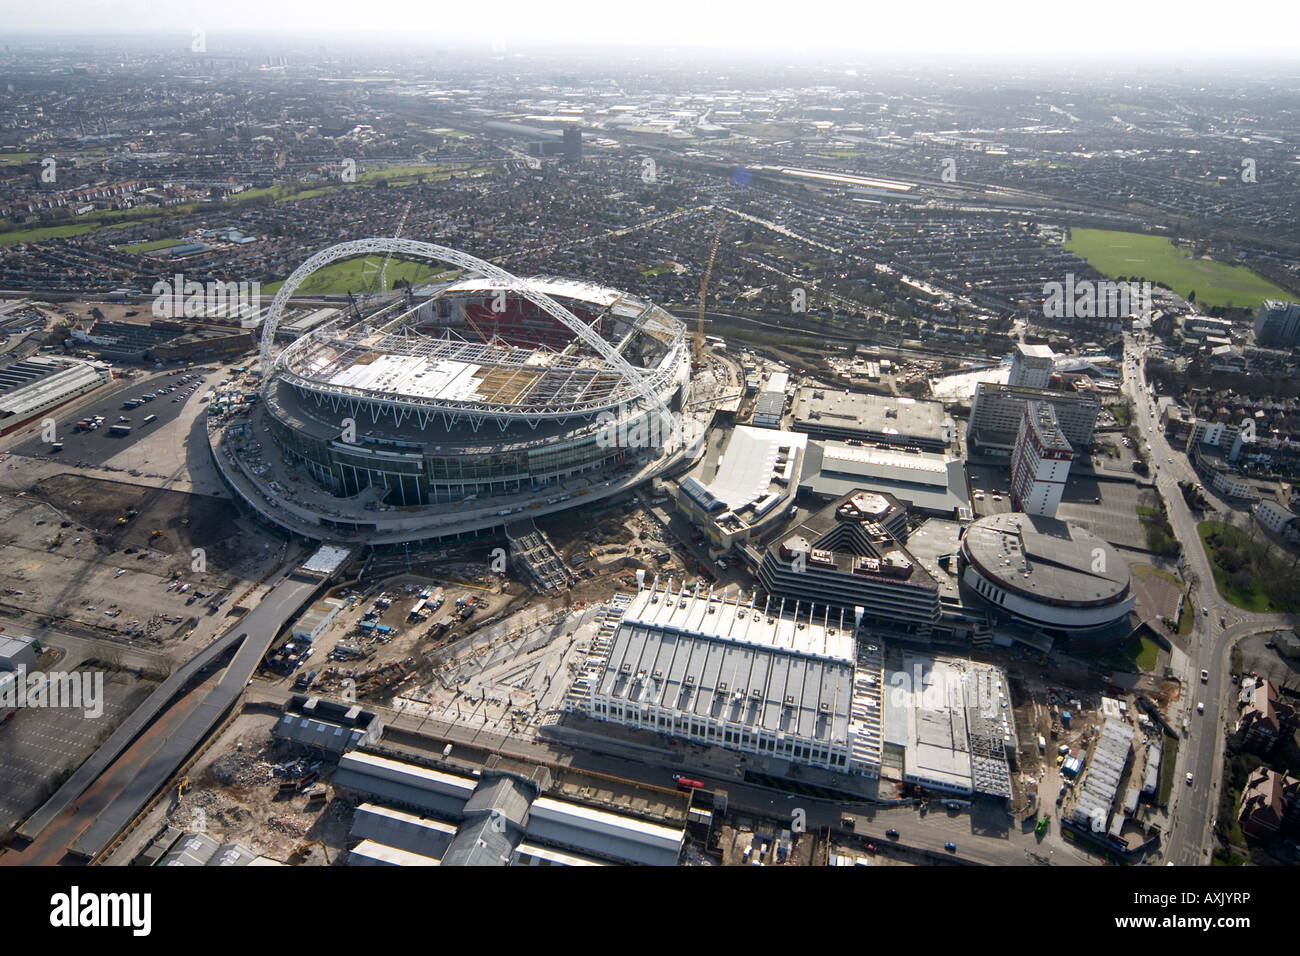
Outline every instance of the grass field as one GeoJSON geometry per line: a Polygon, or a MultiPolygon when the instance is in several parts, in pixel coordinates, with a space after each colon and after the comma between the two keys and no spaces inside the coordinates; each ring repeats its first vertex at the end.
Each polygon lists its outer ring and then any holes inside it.
{"type": "Polygon", "coordinates": [[[1227,306],[1255,308],[1266,298],[1292,299],[1288,293],[1245,268],[1192,257],[1186,250],[1173,246],[1168,238],[1127,232],[1073,228],[1065,246],[1109,278],[1127,276],[1163,283],[1185,297],[1195,290],[1197,303],[1207,306],[1227,306]]]}
{"type": "Polygon", "coordinates": [[[123,251],[137,253],[144,253],[173,247],[182,244],[183,240],[171,238],[172,239],[162,239],[149,242],[127,245],[116,247],[123,251]]]}
{"type": "MultiPolygon", "coordinates": [[[[371,285],[377,283],[377,273],[383,263],[382,255],[366,258],[350,259],[326,266],[309,277],[295,292],[295,296],[368,292],[371,285]]],[[[389,291],[397,280],[404,279],[413,284],[425,283],[442,274],[449,278],[456,272],[433,264],[397,260],[393,259],[388,265],[386,272],[386,289],[381,291],[389,291]]],[[[264,286],[262,290],[264,295],[274,295],[284,282],[278,281],[264,286]]]]}
{"type": "Polygon", "coordinates": [[[11,153],[7,154],[0,154],[0,166],[12,166],[23,165],[31,161],[38,156],[34,153],[11,153]]]}
{"type": "Polygon", "coordinates": [[[49,239],[80,235],[94,231],[100,227],[86,223],[85,225],[66,225],[35,227],[7,232],[0,232],[0,246],[22,243],[43,241],[49,239]]]}
{"type": "Polygon", "coordinates": [[[1145,672],[1153,671],[1157,664],[1159,649],[1159,645],[1144,635],[1127,644],[1125,648],[1126,653],[1131,657],[1139,668],[1145,672]]]}

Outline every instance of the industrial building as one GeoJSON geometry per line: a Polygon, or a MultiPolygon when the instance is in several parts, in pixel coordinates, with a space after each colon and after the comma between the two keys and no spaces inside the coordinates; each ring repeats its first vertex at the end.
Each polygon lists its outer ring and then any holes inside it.
{"type": "Polygon", "coordinates": [[[1026,402],[1036,400],[1052,404],[1060,430],[1077,454],[1087,453],[1092,444],[1096,422],[1101,406],[1100,400],[1094,395],[982,383],[977,384],[971,412],[967,440],[973,452],[992,456],[1009,457],[1024,418],[1026,402]]]}
{"type": "Polygon", "coordinates": [[[1033,400],[1025,402],[1025,412],[1011,459],[1011,498],[1014,509],[1025,513],[1054,518],[1067,482],[1073,456],[1073,449],[1058,425],[1055,410],[1049,403],[1033,400]]]}
{"type": "Polygon", "coordinates": [[[607,646],[594,645],[566,700],[566,706],[594,718],[749,754],[766,756],[824,769],[873,777],[879,773],[881,746],[880,656],[858,652],[853,614],[804,601],[685,591],[657,581],[636,593],[607,646]]]}
{"type": "Polygon", "coordinates": [[[35,356],[24,360],[11,363],[0,369],[0,435],[8,434],[111,381],[111,368],[106,364],[55,356],[35,356]]]}
{"type": "Polygon", "coordinates": [[[1004,617],[1047,629],[1082,630],[1105,627],[1125,618],[1134,605],[1128,562],[1110,545],[1086,530],[1056,519],[1011,512],[982,517],[967,527],[957,559],[962,585],[993,618],[1004,617]]]}
{"type": "Polygon", "coordinates": [[[274,737],[339,756],[357,747],[377,743],[382,734],[383,724],[378,717],[355,704],[338,703],[304,695],[295,695],[286,703],[284,713],[272,731],[274,737]]]}
{"type": "Polygon", "coordinates": [[[856,491],[824,507],[768,547],[762,558],[757,576],[763,588],[774,597],[846,608],[863,607],[868,622],[873,626],[927,634],[940,617],[939,584],[905,548],[907,511],[896,498],[872,492],[856,491]]]}
{"type": "Polygon", "coordinates": [[[799,491],[821,499],[839,498],[857,489],[896,497],[911,512],[953,518],[970,517],[968,482],[962,460],[954,455],[830,440],[809,440],[802,465],[799,491]]]}
{"type": "Polygon", "coordinates": [[[767,383],[757,397],[751,421],[754,426],[768,428],[780,428],[787,398],[788,384],[788,373],[776,372],[771,375],[767,383]]]}
{"type": "Polygon", "coordinates": [[[354,865],[422,865],[463,866],[629,864],[675,866],[685,839],[685,825],[626,812],[597,808],[550,793],[553,781],[548,768],[521,764],[508,766],[499,759],[473,776],[451,766],[435,767],[429,760],[370,750],[345,755],[334,778],[335,787],[365,797],[354,816],[351,837],[360,841],[352,850],[349,862],[354,865]]]}
{"type": "Polygon", "coordinates": [[[1032,345],[1018,342],[1013,355],[1008,385],[1015,387],[1045,389],[1049,386],[1054,366],[1054,352],[1048,345],[1032,345]]]}
{"type": "Polygon", "coordinates": [[[792,429],[818,439],[841,439],[862,441],[897,447],[911,447],[932,452],[943,452],[950,446],[955,432],[954,422],[939,402],[840,391],[819,387],[806,386],[797,390],[792,407],[792,429]]]}
{"type": "Polygon", "coordinates": [[[35,639],[28,636],[18,636],[0,635],[0,671],[15,671],[22,669],[29,671],[36,670],[38,659],[35,639]]]}
{"type": "Polygon", "coordinates": [[[337,617],[345,603],[337,599],[327,599],[314,603],[292,626],[291,635],[294,640],[303,640],[314,642],[317,637],[326,630],[337,617]]]}

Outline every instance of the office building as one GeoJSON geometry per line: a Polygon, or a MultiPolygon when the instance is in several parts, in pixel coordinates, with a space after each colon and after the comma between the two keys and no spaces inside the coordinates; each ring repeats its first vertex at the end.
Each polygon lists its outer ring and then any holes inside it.
{"type": "Polygon", "coordinates": [[[1101,403],[1095,395],[1016,387],[981,382],[977,385],[972,407],[967,439],[972,451],[981,454],[1010,457],[1024,417],[1026,403],[1033,400],[1049,403],[1054,409],[1060,430],[1076,454],[1086,454],[1091,446],[1101,403]]]}
{"type": "Polygon", "coordinates": [[[1074,451],[1059,427],[1053,405],[1032,399],[1025,404],[1025,413],[1013,452],[1011,464],[1011,499],[1016,511],[1054,518],[1067,482],[1074,451]]]}
{"type": "Polygon", "coordinates": [[[1031,345],[1019,342],[1014,350],[1008,384],[1015,387],[1046,389],[1050,382],[1054,365],[1054,352],[1048,345],[1031,345]]]}
{"type": "Polygon", "coordinates": [[[1300,344],[1300,303],[1268,300],[1263,302],[1257,314],[1255,329],[1256,344],[1263,347],[1278,348],[1290,348],[1300,344]]]}

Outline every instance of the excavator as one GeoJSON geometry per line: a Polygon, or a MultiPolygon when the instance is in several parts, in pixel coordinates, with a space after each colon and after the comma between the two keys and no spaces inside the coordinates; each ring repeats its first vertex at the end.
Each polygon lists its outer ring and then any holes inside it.
{"type": "Polygon", "coordinates": [[[329,860],[327,847],[321,842],[317,840],[302,842],[294,850],[293,856],[298,858],[300,861],[304,861],[312,855],[314,847],[320,847],[326,863],[329,864],[329,860]]]}

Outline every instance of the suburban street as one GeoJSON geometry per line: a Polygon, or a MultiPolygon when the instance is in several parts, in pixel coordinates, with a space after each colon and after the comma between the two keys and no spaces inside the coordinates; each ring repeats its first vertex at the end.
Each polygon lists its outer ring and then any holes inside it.
{"type": "Polygon", "coordinates": [[[1235,721],[1235,709],[1230,701],[1231,648],[1245,636],[1293,624],[1291,615],[1250,613],[1228,603],[1217,591],[1212,568],[1198,537],[1197,520],[1186,503],[1178,486],[1179,480],[1199,481],[1182,448],[1171,447],[1160,427],[1142,365],[1144,350],[1130,335],[1125,338],[1125,392],[1134,402],[1133,420],[1144,442],[1148,444],[1152,474],[1165,501],[1168,520],[1183,548],[1182,566],[1184,579],[1194,582],[1188,597],[1195,615],[1194,629],[1185,645],[1186,665],[1180,676],[1186,690],[1181,713],[1170,713],[1170,721],[1177,727],[1185,716],[1188,728],[1179,750],[1175,788],[1170,807],[1172,825],[1165,844],[1165,861],[1177,865],[1209,865],[1212,848],[1212,834],[1218,802],[1225,736],[1235,721]],[[1204,714],[1196,714],[1196,703],[1204,702],[1204,714]],[[1200,670],[1208,670],[1208,680],[1201,684],[1200,670]],[[1187,785],[1184,775],[1193,773],[1193,784],[1187,785]]]}

